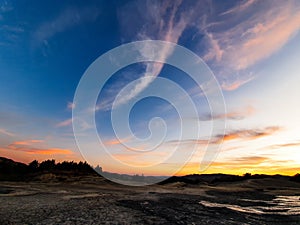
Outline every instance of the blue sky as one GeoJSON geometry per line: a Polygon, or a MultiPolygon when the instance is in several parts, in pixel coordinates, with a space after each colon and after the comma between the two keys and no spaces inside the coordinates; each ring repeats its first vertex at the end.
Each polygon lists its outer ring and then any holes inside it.
{"type": "MultiPolygon", "coordinates": [[[[296,1],[259,1],[255,0],[235,1],[65,1],[0,1],[0,155],[24,162],[53,158],[59,161],[68,160],[88,160],[92,165],[100,164],[107,170],[118,172],[139,173],[164,175],[178,166],[178,162],[162,164],[154,169],[146,167],[158,161],[162,161],[169,156],[177,137],[181,130],[176,110],[166,101],[156,98],[147,98],[137,103],[132,109],[129,121],[133,132],[138,138],[146,138],[149,134],[148,124],[152,117],[160,117],[164,119],[168,127],[166,138],[157,151],[144,155],[139,155],[135,152],[127,152],[122,144],[131,143],[130,136],[117,141],[110,120],[111,106],[117,94],[129,83],[148,74],[174,81],[188,93],[197,107],[198,118],[183,118],[187,124],[201,123],[201,139],[192,132],[183,133],[184,139],[177,150],[179,159],[182,152],[187,151],[194,145],[197,151],[179,174],[199,173],[199,165],[204,153],[211,122],[226,119],[225,135],[218,156],[206,172],[216,172],[241,173],[248,172],[293,174],[300,170],[300,136],[299,74],[300,42],[300,3],[296,1]],[[222,90],[228,112],[217,112],[210,117],[209,105],[202,92],[196,84],[187,74],[172,66],[155,63],[139,63],[123,68],[111,77],[99,95],[96,109],[96,121],[99,134],[115,158],[133,166],[133,170],[104,161],[100,152],[83,158],[76,144],[72,128],[72,109],[77,106],[73,101],[75,90],[82,76],[91,63],[104,53],[122,44],[144,40],[162,40],[172,42],[188,48],[204,60],[213,72],[222,90]]],[[[133,89],[138,91],[126,94],[119,100],[124,104],[146,91],[153,81],[151,79],[144,83],[137,83],[133,89]]],[[[168,57],[171,49],[161,49],[161,57],[168,57]]],[[[93,142],[86,138],[87,145],[95,147],[93,142]]],[[[141,149],[154,144],[145,142],[141,149]]]]}

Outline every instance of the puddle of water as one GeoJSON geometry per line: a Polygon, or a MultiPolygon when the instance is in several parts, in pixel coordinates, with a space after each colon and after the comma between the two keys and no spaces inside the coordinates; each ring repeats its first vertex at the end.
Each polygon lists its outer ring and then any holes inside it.
{"type": "Polygon", "coordinates": [[[268,204],[271,206],[242,206],[230,204],[226,204],[216,203],[205,201],[200,201],[199,203],[207,207],[224,207],[235,211],[247,213],[262,214],[269,214],[290,215],[300,215],[300,199],[299,201],[300,196],[277,196],[276,198],[270,201],[253,200],[249,199],[241,199],[244,201],[259,202],[263,202],[268,204]]]}

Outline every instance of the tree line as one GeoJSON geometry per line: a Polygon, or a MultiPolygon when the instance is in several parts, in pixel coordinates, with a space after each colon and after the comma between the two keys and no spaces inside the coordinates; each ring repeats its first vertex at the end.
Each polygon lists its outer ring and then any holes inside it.
{"type": "Polygon", "coordinates": [[[57,162],[53,159],[46,160],[41,162],[34,160],[28,164],[21,163],[12,161],[13,160],[0,157],[0,179],[3,180],[9,179],[16,180],[24,178],[27,176],[45,173],[62,174],[64,173],[72,175],[96,175],[95,169],[98,173],[102,171],[102,167],[98,166],[94,168],[86,162],[79,162],[69,161],[57,162]]]}

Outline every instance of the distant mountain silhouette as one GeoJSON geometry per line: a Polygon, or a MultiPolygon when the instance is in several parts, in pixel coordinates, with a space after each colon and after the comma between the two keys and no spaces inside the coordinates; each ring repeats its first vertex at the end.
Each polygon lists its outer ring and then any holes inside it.
{"type": "Polygon", "coordinates": [[[167,179],[161,182],[160,184],[166,184],[170,183],[179,182],[187,184],[199,184],[203,183],[208,184],[213,184],[223,182],[232,182],[241,181],[249,179],[257,179],[270,177],[272,176],[262,174],[262,175],[257,174],[253,175],[249,173],[244,174],[243,176],[226,174],[219,173],[217,174],[195,174],[183,176],[174,176],[167,179]]]}
{"type": "MultiPolygon", "coordinates": [[[[111,178],[130,180],[136,180],[140,181],[146,178],[155,180],[155,177],[147,177],[136,175],[119,174],[106,172],[103,172],[100,166],[94,168],[86,162],[67,162],[67,161],[56,163],[55,160],[46,160],[40,163],[36,160],[34,160],[27,165],[27,164],[16,162],[8,158],[0,157],[0,180],[15,181],[42,180],[41,179],[45,181],[50,180],[64,181],[71,177],[77,177],[90,175],[99,176],[98,172],[105,174],[109,174],[111,178]]],[[[258,179],[272,177],[272,178],[281,177],[289,177],[290,181],[300,182],[300,174],[297,174],[291,177],[279,175],[270,175],[258,174],[252,175],[248,172],[242,176],[225,174],[220,173],[218,174],[194,174],[183,176],[173,176],[159,183],[160,184],[167,184],[179,182],[185,184],[199,184],[203,183],[208,184],[213,184],[223,182],[232,182],[241,181],[249,179],[258,179]]]]}

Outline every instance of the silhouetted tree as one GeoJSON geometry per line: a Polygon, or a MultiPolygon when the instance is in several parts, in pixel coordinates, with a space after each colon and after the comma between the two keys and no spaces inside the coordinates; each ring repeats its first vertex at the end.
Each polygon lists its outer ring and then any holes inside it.
{"type": "Polygon", "coordinates": [[[248,179],[250,179],[252,175],[250,174],[252,173],[245,173],[243,176],[243,178],[248,179]]]}
{"type": "Polygon", "coordinates": [[[55,165],[55,160],[53,159],[51,160],[47,160],[42,162],[39,166],[39,170],[42,171],[53,171],[55,169],[56,163],[55,165]]]}
{"type": "MultiPolygon", "coordinates": [[[[95,175],[97,174],[92,166],[91,166],[86,162],[80,162],[78,163],[73,161],[69,162],[67,161],[61,162],[56,164],[54,159],[50,160],[46,160],[40,163],[36,160],[34,160],[28,164],[21,163],[15,162],[12,160],[0,157],[0,180],[24,180],[29,179],[33,176],[25,176],[31,173],[45,173],[50,172],[59,175],[67,175],[71,176],[84,175],[95,175]]],[[[100,166],[96,167],[98,171],[102,172],[102,168],[100,166]]]]}
{"type": "Polygon", "coordinates": [[[37,160],[33,160],[30,164],[29,162],[28,168],[29,166],[29,171],[32,172],[37,172],[39,167],[39,162],[37,160]]]}

